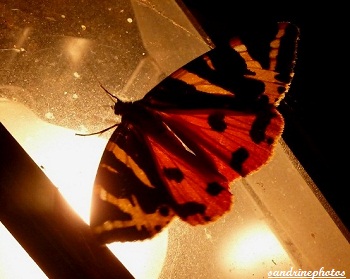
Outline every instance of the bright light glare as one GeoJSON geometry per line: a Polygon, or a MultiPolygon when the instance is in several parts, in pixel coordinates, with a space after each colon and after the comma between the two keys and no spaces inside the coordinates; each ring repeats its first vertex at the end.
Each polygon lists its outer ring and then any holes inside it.
{"type": "Polygon", "coordinates": [[[106,246],[116,255],[118,255],[118,259],[127,267],[131,267],[130,271],[134,277],[138,279],[142,279],[159,278],[161,271],[165,261],[168,243],[168,230],[166,229],[159,234],[150,240],[146,240],[141,242],[117,243],[113,243],[106,246]]]}
{"type": "Polygon", "coordinates": [[[227,269],[228,266],[237,270],[260,270],[268,265],[274,266],[277,263],[281,264],[290,262],[290,259],[273,233],[265,223],[254,223],[254,225],[249,225],[242,229],[236,231],[230,236],[226,238],[222,246],[222,257],[224,260],[222,261],[223,267],[227,269]]]}
{"type": "Polygon", "coordinates": [[[35,139],[38,148],[33,149],[33,158],[37,160],[44,167],[44,171],[50,179],[58,188],[61,193],[78,214],[79,214],[86,223],[89,223],[91,196],[93,184],[100,158],[106,143],[104,140],[93,136],[84,137],[78,136],[72,131],[53,126],[46,128],[46,136],[39,139],[35,139]]]}
{"type": "Polygon", "coordinates": [[[33,260],[7,230],[0,221],[0,279],[16,279],[21,278],[36,279],[47,278],[41,269],[37,266],[33,260]]]}

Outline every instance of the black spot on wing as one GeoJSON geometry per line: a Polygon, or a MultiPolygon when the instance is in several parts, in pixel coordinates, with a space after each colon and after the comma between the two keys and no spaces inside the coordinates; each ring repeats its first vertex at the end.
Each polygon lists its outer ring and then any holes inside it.
{"type": "Polygon", "coordinates": [[[185,219],[190,216],[194,215],[199,214],[203,215],[206,209],[206,205],[195,202],[187,202],[185,203],[180,205],[179,203],[176,207],[176,210],[178,214],[180,217],[185,219]]]}
{"type": "Polygon", "coordinates": [[[163,168],[163,172],[167,179],[172,180],[174,180],[179,183],[184,179],[184,176],[181,170],[177,168],[163,168]]]}
{"type": "Polygon", "coordinates": [[[210,127],[214,130],[218,132],[222,132],[226,130],[227,126],[227,125],[224,118],[225,118],[225,115],[223,113],[217,112],[216,113],[210,114],[208,117],[208,123],[210,127]]]}
{"type": "Polygon", "coordinates": [[[258,144],[262,142],[266,139],[266,130],[271,121],[272,118],[276,116],[276,113],[271,109],[267,110],[263,110],[258,113],[257,114],[250,131],[250,136],[253,141],[258,144]]]}
{"type": "Polygon", "coordinates": [[[274,138],[268,137],[267,136],[266,141],[268,145],[272,145],[274,142],[274,138]]]}
{"type": "Polygon", "coordinates": [[[169,207],[164,205],[163,206],[159,206],[161,207],[157,210],[159,210],[159,214],[163,216],[169,216],[170,210],[169,212],[169,207]]]}
{"type": "Polygon", "coordinates": [[[203,216],[205,220],[205,221],[209,222],[213,219],[211,217],[206,215],[207,216],[203,216]]]}
{"type": "Polygon", "coordinates": [[[284,86],[278,86],[277,88],[277,92],[280,94],[282,94],[286,91],[286,87],[284,86]]]}
{"type": "Polygon", "coordinates": [[[214,196],[215,196],[219,195],[224,188],[225,187],[221,186],[218,182],[210,182],[212,183],[208,183],[206,191],[209,195],[214,196]]]}
{"type": "Polygon", "coordinates": [[[244,175],[244,173],[242,173],[243,165],[243,164],[249,156],[249,154],[248,150],[242,147],[241,147],[236,150],[237,151],[232,152],[232,154],[230,164],[231,168],[236,171],[242,175],[244,175]]]}
{"type": "Polygon", "coordinates": [[[159,225],[155,225],[157,226],[154,226],[154,230],[158,232],[162,230],[163,227],[159,225]]]}

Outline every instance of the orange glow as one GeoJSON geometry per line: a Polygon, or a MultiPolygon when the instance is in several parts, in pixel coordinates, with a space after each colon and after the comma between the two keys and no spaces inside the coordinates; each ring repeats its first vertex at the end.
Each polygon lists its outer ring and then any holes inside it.
{"type": "Polygon", "coordinates": [[[68,61],[70,61],[74,64],[81,62],[81,61],[88,50],[91,44],[91,41],[83,38],[69,37],[65,37],[64,43],[62,47],[62,52],[66,54],[68,57],[68,61]]]}
{"type": "Polygon", "coordinates": [[[223,240],[221,251],[221,263],[223,269],[234,269],[237,271],[241,270],[243,276],[247,270],[250,270],[252,274],[259,274],[260,270],[266,269],[266,265],[272,268],[278,263],[279,267],[285,263],[290,263],[290,259],[284,250],[281,244],[275,236],[273,232],[266,224],[265,222],[261,222],[248,225],[238,230],[236,230],[230,235],[228,234],[223,240]]]}

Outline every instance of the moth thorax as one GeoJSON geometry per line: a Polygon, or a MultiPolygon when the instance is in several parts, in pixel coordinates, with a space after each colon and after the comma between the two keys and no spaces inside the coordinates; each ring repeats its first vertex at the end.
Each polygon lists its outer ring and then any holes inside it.
{"type": "Polygon", "coordinates": [[[131,111],[133,109],[134,105],[132,102],[125,102],[118,100],[119,101],[115,102],[114,109],[114,113],[117,115],[122,115],[126,113],[131,111]]]}

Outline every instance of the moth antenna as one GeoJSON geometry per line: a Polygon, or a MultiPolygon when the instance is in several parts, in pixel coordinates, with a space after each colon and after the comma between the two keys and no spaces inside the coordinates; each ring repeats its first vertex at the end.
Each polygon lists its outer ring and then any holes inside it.
{"type": "Polygon", "coordinates": [[[119,125],[119,123],[115,123],[117,124],[114,124],[111,126],[99,131],[91,133],[84,134],[80,133],[75,133],[75,135],[80,136],[90,136],[94,135],[101,134],[119,125]]]}
{"type": "Polygon", "coordinates": [[[112,100],[115,104],[116,101],[119,101],[119,98],[108,91],[108,90],[102,83],[98,81],[100,85],[100,86],[107,94],[112,100]]]}
{"type": "MultiPolygon", "coordinates": [[[[115,104],[118,100],[119,101],[118,97],[109,92],[108,90],[101,82],[95,74],[93,70],[91,69],[90,65],[87,65],[87,67],[100,86],[107,94],[112,100],[115,104]]],[[[80,136],[85,136],[100,135],[105,132],[119,125],[121,123],[116,123],[111,126],[99,131],[90,133],[75,133],[75,135],[80,136]]],[[[113,106],[112,107],[113,109],[113,106]]]]}
{"type": "Polygon", "coordinates": [[[118,102],[119,100],[119,98],[111,93],[109,91],[102,83],[96,75],[94,71],[91,69],[90,65],[87,65],[87,67],[93,76],[99,84],[100,86],[105,92],[110,97],[115,104],[117,100],[118,102]]]}

